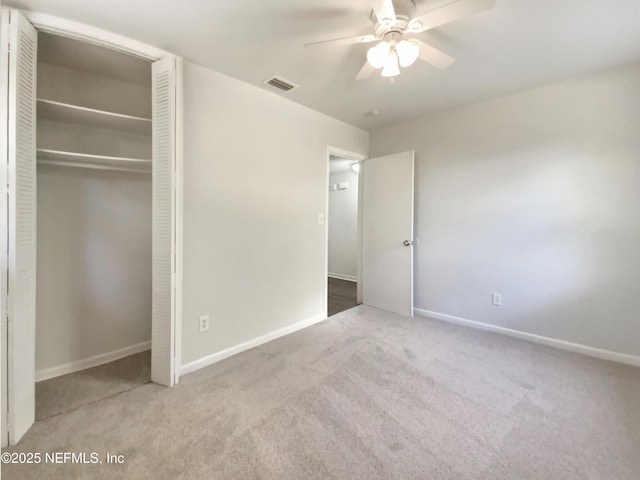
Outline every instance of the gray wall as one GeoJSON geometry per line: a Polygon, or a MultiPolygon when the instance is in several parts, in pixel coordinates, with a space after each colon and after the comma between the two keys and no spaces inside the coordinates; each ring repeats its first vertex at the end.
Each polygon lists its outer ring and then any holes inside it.
{"type": "Polygon", "coordinates": [[[144,175],[47,166],[39,165],[38,170],[38,204],[36,370],[42,370],[142,343],[151,339],[151,177],[144,175]]]}
{"type": "Polygon", "coordinates": [[[330,172],[329,184],[337,184],[343,182],[348,182],[348,189],[329,191],[329,208],[328,223],[329,242],[328,267],[329,275],[335,275],[343,277],[357,278],[357,225],[358,203],[358,176],[353,170],[330,172]]]}
{"type": "Polygon", "coordinates": [[[301,321],[322,315],[324,309],[325,261],[325,225],[318,225],[318,213],[325,213],[327,145],[333,146],[364,154],[368,153],[369,139],[368,133],[294,103],[280,96],[191,63],[184,63],[184,248],[182,364],[188,363],[301,321]],[[198,316],[209,313],[211,318],[209,331],[200,333],[198,329],[198,316]]]}
{"type": "Polygon", "coordinates": [[[640,355],[640,153],[640,64],[561,82],[427,117],[371,133],[371,156],[375,156],[412,149],[416,150],[416,214],[415,299],[418,308],[631,355],[640,355]],[[491,292],[503,293],[503,307],[491,306],[491,292]]]}

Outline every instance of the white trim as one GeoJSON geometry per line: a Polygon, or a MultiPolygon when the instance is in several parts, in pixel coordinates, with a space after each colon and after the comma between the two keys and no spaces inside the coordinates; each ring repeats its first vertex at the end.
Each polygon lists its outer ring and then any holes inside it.
{"type": "Polygon", "coordinates": [[[36,382],[42,381],[78,371],[112,362],[144,351],[150,350],[151,346],[151,342],[147,341],[138,344],[101,354],[90,357],[80,360],[37,371],[35,377],[36,382]]]}
{"type": "Polygon", "coordinates": [[[330,161],[331,151],[329,146],[327,149],[325,172],[324,204],[324,239],[323,237],[324,245],[324,268],[323,289],[323,313],[325,317],[328,317],[328,297],[329,293],[328,288],[328,274],[329,240],[329,195],[330,173],[330,161]]]}
{"type": "Polygon", "coordinates": [[[363,218],[364,196],[363,192],[365,171],[366,170],[364,160],[361,161],[359,161],[360,166],[358,174],[357,225],[357,263],[356,267],[357,273],[356,300],[357,304],[363,304],[363,238],[363,218]]]}
{"type": "Polygon", "coordinates": [[[8,64],[9,54],[9,8],[1,7],[0,12],[0,61],[3,67],[3,73],[0,77],[0,97],[2,104],[0,112],[0,212],[2,212],[0,224],[0,347],[1,360],[0,379],[1,385],[0,415],[0,443],[2,447],[8,446],[8,412],[7,408],[8,400],[8,354],[7,350],[8,334],[8,323],[7,319],[8,305],[8,292],[7,288],[8,270],[8,222],[6,215],[8,208],[8,165],[7,161],[8,141],[8,125],[7,121],[8,97],[8,77],[4,72],[4,66],[8,64]]]}
{"type": "Polygon", "coordinates": [[[328,272],[328,277],[331,278],[343,280],[353,282],[358,282],[358,280],[357,276],[346,275],[342,274],[328,272]]]}
{"type": "Polygon", "coordinates": [[[242,343],[183,365],[181,368],[181,375],[187,374],[208,366],[237,354],[256,347],[268,342],[295,332],[318,323],[326,319],[326,315],[320,314],[315,316],[291,325],[278,329],[267,334],[242,343]]]}
{"type": "Polygon", "coordinates": [[[489,324],[450,315],[417,308],[414,309],[415,314],[455,324],[477,329],[496,333],[552,347],[601,359],[608,360],[640,367],[640,357],[597,348],[539,335],[489,324]]]}
{"type": "Polygon", "coordinates": [[[174,386],[179,383],[181,367],[182,335],[182,306],[183,284],[183,168],[183,59],[175,56],[176,62],[176,109],[175,158],[175,238],[174,242],[175,254],[175,270],[174,274],[175,286],[174,299],[175,303],[174,320],[174,386]]]}
{"type": "Polygon", "coordinates": [[[102,46],[128,54],[137,57],[153,61],[161,59],[168,56],[173,56],[170,53],[144,43],[88,25],[58,17],[46,14],[21,10],[24,15],[37,30],[79,40],[84,42],[102,46]]]}
{"type": "Polygon", "coordinates": [[[369,157],[368,155],[351,151],[338,147],[328,146],[327,149],[329,155],[337,156],[342,158],[351,159],[355,161],[363,161],[368,159],[369,157]]]}

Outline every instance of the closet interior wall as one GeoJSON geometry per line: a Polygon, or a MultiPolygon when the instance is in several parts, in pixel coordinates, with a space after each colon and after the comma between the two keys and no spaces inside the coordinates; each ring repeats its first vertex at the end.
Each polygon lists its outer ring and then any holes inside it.
{"type": "Polygon", "coordinates": [[[98,46],[40,32],[39,36],[37,84],[37,218],[37,310],[36,333],[36,379],[41,380],[86,367],[96,359],[121,356],[150,348],[152,295],[151,254],[152,243],[151,122],[151,66],[149,62],[98,46]]]}

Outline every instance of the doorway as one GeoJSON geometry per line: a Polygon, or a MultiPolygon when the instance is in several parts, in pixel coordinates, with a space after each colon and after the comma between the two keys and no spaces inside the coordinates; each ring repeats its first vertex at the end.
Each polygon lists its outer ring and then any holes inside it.
{"type": "Polygon", "coordinates": [[[359,303],[358,294],[360,259],[360,223],[359,219],[360,191],[360,162],[364,159],[354,157],[353,154],[330,152],[328,162],[327,249],[327,316],[331,316],[354,307],[359,303]]]}
{"type": "Polygon", "coordinates": [[[352,300],[352,293],[348,292],[346,301],[352,306],[362,304],[409,317],[413,317],[413,263],[414,169],[415,151],[409,151],[372,158],[329,147],[327,159],[327,199],[326,208],[327,216],[325,257],[327,261],[325,299],[325,311],[328,316],[344,308],[344,290],[333,289],[334,299],[340,300],[329,307],[331,291],[329,287],[336,284],[335,280],[347,280],[356,284],[356,301],[354,305],[352,300]],[[356,255],[357,274],[356,278],[337,270],[346,263],[335,262],[334,243],[330,237],[332,229],[332,218],[345,212],[331,213],[332,194],[341,190],[348,190],[350,183],[340,185],[339,177],[331,174],[332,161],[337,165],[342,160],[343,166],[333,170],[358,169],[356,255]],[[333,262],[328,259],[333,255],[333,262]]]}

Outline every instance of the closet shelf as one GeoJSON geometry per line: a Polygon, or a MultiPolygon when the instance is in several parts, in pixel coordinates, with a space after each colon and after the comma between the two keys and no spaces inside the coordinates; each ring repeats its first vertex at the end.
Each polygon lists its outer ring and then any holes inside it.
{"type": "Polygon", "coordinates": [[[105,170],[113,170],[146,173],[151,173],[152,160],[148,159],[109,156],[45,149],[38,148],[37,153],[38,163],[61,166],[91,168],[105,170]]]}
{"type": "Polygon", "coordinates": [[[151,135],[152,131],[152,120],[148,118],[139,117],[101,110],[60,102],[39,98],[37,100],[37,114],[39,118],[69,123],[88,125],[104,128],[140,134],[151,135]]]}

